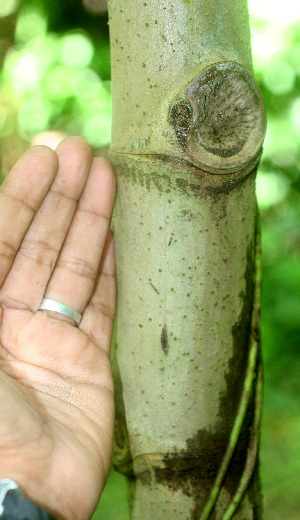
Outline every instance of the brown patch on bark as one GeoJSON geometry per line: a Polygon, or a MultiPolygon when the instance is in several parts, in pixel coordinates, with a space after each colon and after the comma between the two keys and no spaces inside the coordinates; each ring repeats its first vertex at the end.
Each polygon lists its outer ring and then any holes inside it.
{"type": "MultiPolygon", "coordinates": [[[[185,195],[197,198],[202,197],[209,197],[214,200],[218,199],[222,194],[228,194],[233,190],[239,188],[249,176],[249,172],[245,172],[222,174],[222,171],[217,175],[203,171],[187,161],[174,157],[163,155],[135,155],[116,153],[111,153],[110,157],[118,176],[128,179],[134,184],[139,184],[150,192],[154,187],[161,193],[179,192],[185,195]]],[[[252,175],[256,173],[256,167],[250,174],[252,175]]]]}
{"type": "Polygon", "coordinates": [[[150,485],[151,481],[151,471],[149,470],[145,470],[138,474],[139,481],[140,480],[143,485],[150,485]]]}
{"type": "Polygon", "coordinates": [[[232,328],[233,346],[233,354],[229,363],[229,369],[225,377],[227,384],[226,392],[222,396],[220,402],[219,414],[221,422],[223,417],[234,417],[239,403],[243,388],[249,353],[249,340],[251,323],[253,296],[254,270],[254,247],[252,243],[247,250],[247,258],[245,274],[245,290],[241,295],[243,302],[241,313],[235,324],[232,328]]]}
{"type": "Polygon", "coordinates": [[[192,118],[193,112],[191,105],[185,100],[180,100],[174,104],[170,111],[169,120],[171,124],[174,128],[176,135],[178,141],[183,148],[186,148],[187,138],[188,133],[192,122],[192,118]]]}
{"type": "MultiPolygon", "coordinates": [[[[247,256],[247,263],[245,275],[246,283],[245,292],[243,296],[244,304],[239,318],[232,330],[234,341],[234,351],[227,376],[227,390],[220,400],[219,423],[216,427],[216,433],[205,431],[199,431],[196,436],[186,440],[186,449],[175,453],[168,453],[159,467],[153,467],[156,481],[165,485],[174,490],[180,489],[188,496],[194,499],[194,507],[191,513],[191,520],[198,520],[208,498],[217,476],[229,441],[230,431],[236,416],[243,389],[245,373],[248,357],[248,341],[250,329],[252,309],[254,262],[253,247],[250,245],[247,256]]],[[[228,491],[231,500],[237,489],[246,464],[248,445],[253,434],[254,402],[255,387],[253,392],[243,425],[241,433],[222,486],[228,491]]],[[[258,461],[257,463],[248,488],[248,496],[252,504],[254,520],[261,520],[262,511],[261,498],[258,470],[258,461]]],[[[217,520],[216,513],[212,512],[210,520],[217,520]]]]}
{"type": "MultiPolygon", "coordinates": [[[[194,505],[190,513],[190,520],[198,520],[209,496],[222,462],[227,445],[229,436],[201,430],[194,436],[186,441],[186,449],[160,456],[156,454],[140,455],[138,465],[135,465],[136,477],[143,485],[150,486],[154,483],[165,485],[172,491],[180,490],[194,501],[194,505]]],[[[232,498],[239,484],[240,478],[245,465],[248,442],[247,432],[243,432],[229,467],[223,486],[232,498]]],[[[257,466],[250,483],[248,495],[253,507],[253,520],[261,520],[261,505],[259,489],[257,466]]],[[[209,520],[219,520],[214,509],[209,520]]]]}
{"type": "MultiPolygon", "coordinates": [[[[208,498],[216,478],[228,443],[229,435],[223,435],[219,433],[212,433],[204,430],[198,432],[196,436],[186,440],[187,448],[176,453],[169,453],[164,457],[162,465],[153,468],[156,482],[163,484],[175,491],[180,489],[188,496],[194,499],[194,507],[191,512],[190,520],[198,520],[208,498]]],[[[225,479],[224,486],[232,498],[238,486],[245,464],[248,441],[248,435],[244,432],[239,442],[232,460],[229,466],[227,477],[225,479]]],[[[214,511],[209,520],[218,520],[214,511]]]]}

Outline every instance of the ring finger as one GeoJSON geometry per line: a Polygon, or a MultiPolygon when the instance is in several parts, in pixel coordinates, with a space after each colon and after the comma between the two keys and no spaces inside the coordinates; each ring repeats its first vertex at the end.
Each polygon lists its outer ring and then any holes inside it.
{"type": "Polygon", "coordinates": [[[80,313],[84,310],[93,292],[109,227],[114,200],[115,190],[115,180],[112,168],[107,161],[97,158],[93,162],[85,189],[81,197],[68,234],[46,291],[45,297],[54,300],[74,309],[80,313]]]}

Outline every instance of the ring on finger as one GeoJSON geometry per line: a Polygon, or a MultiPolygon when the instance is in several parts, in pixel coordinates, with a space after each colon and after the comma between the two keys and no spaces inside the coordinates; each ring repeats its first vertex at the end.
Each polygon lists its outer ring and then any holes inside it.
{"type": "Polygon", "coordinates": [[[41,303],[39,310],[42,310],[53,311],[63,315],[67,316],[73,320],[76,324],[77,328],[79,325],[81,320],[81,316],[82,316],[78,311],[66,305],[49,298],[44,298],[41,303]]]}

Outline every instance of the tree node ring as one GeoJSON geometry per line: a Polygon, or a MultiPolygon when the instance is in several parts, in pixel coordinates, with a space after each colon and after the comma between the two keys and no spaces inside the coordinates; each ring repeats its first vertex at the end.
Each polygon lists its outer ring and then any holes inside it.
{"type": "Polygon", "coordinates": [[[261,153],[261,149],[266,129],[266,116],[262,96],[254,80],[248,71],[238,64],[231,62],[215,64],[205,71],[197,78],[189,84],[185,91],[184,97],[175,101],[170,110],[169,121],[174,128],[177,140],[186,157],[203,170],[215,174],[249,171],[258,163],[261,153]]]}

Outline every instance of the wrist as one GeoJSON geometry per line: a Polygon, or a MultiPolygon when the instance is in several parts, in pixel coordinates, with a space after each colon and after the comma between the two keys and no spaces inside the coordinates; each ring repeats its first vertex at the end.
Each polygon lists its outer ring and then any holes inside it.
{"type": "Polygon", "coordinates": [[[55,518],[49,511],[32,501],[24,495],[16,482],[10,479],[2,479],[0,482],[0,518],[4,520],[16,520],[14,519],[23,520],[55,520],[55,518]]]}
{"type": "MultiPolygon", "coordinates": [[[[4,471],[4,468],[1,468],[0,475],[0,486],[4,481],[14,482],[16,485],[16,491],[26,497],[26,499],[51,512],[53,516],[56,516],[56,511],[60,510],[60,506],[55,504],[55,496],[50,496],[47,488],[46,481],[42,482],[29,472],[26,472],[26,468],[24,468],[24,473],[20,474],[21,473],[14,468],[10,468],[10,471],[4,471]]],[[[2,520],[1,515],[0,520],[2,520]]]]}
{"type": "Polygon", "coordinates": [[[15,482],[19,488],[19,492],[29,500],[50,512],[56,518],[64,519],[72,517],[65,511],[61,498],[50,486],[48,480],[47,466],[39,465],[37,461],[32,457],[30,458],[20,457],[16,456],[4,457],[3,466],[0,467],[0,482],[4,480],[10,480],[15,482]]]}

